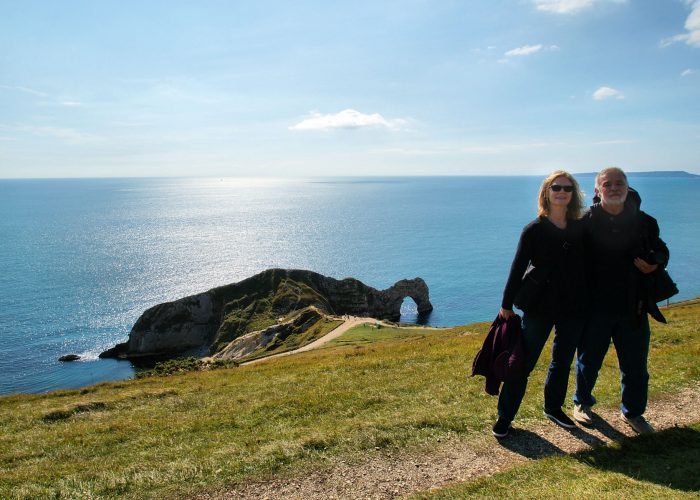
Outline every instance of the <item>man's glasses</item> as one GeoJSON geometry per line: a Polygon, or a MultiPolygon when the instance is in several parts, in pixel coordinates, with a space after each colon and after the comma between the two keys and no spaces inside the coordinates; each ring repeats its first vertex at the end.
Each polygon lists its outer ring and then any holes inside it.
{"type": "Polygon", "coordinates": [[[569,193],[573,192],[574,187],[571,185],[567,185],[561,186],[563,185],[552,184],[550,187],[552,191],[557,192],[561,191],[563,188],[564,192],[569,193]]]}

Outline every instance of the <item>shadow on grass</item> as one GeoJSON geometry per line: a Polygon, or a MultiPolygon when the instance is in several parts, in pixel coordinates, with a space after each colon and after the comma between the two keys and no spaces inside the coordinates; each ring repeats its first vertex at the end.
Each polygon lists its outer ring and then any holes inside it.
{"type": "Polygon", "coordinates": [[[564,451],[546,439],[535,433],[524,429],[512,428],[507,437],[498,441],[500,445],[529,459],[537,459],[553,455],[564,455],[564,451]]]}
{"type": "Polygon", "coordinates": [[[593,422],[591,427],[595,429],[601,433],[609,439],[613,441],[618,441],[625,438],[625,434],[624,434],[611,425],[605,420],[597,414],[594,413],[592,418],[593,422]]]}
{"type": "MultiPolygon", "coordinates": [[[[539,459],[547,456],[567,454],[564,451],[543,437],[536,433],[522,429],[513,428],[506,439],[499,440],[499,444],[504,447],[529,459],[539,459]]],[[[575,429],[566,429],[570,434],[590,446],[598,446],[606,444],[601,439],[591,434],[582,428],[578,427],[575,429]]]]}
{"type": "Polygon", "coordinates": [[[635,479],[654,483],[678,490],[693,492],[700,492],[700,474],[698,474],[698,450],[700,450],[700,431],[693,428],[680,428],[676,427],[653,434],[623,439],[609,447],[600,447],[575,454],[573,458],[599,470],[621,473],[635,479]]]}

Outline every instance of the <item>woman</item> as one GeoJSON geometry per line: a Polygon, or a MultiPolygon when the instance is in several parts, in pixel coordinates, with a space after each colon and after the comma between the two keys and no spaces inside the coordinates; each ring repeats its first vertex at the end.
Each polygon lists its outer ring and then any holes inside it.
{"type": "Polygon", "coordinates": [[[518,379],[504,383],[498,402],[498,419],[493,428],[493,435],[499,438],[507,435],[525,393],[529,373],[533,370],[551,330],[555,327],[552,355],[544,391],[544,414],[553,421],[567,428],[575,428],[575,424],[562,410],[566,395],[570,368],[582,330],[586,298],[581,216],[583,208],[583,198],[578,183],[571,174],[560,170],[552,173],[542,183],[538,197],[538,217],[523,229],[503,295],[499,316],[507,319],[515,314],[512,309],[526,270],[534,268],[545,278],[539,280],[542,284],[534,304],[527,306],[523,319],[523,337],[526,366],[525,374],[518,379]]]}

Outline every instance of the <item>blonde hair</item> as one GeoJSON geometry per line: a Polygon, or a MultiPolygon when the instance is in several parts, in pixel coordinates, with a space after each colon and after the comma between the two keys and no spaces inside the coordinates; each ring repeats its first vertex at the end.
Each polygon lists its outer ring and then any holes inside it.
{"type": "Polygon", "coordinates": [[[549,215],[549,203],[547,195],[550,188],[556,178],[561,177],[567,178],[572,184],[574,188],[571,199],[567,207],[566,218],[570,220],[575,220],[581,218],[584,206],[584,198],[577,181],[570,173],[562,170],[558,170],[553,172],[547,177],[543,181],[538,194],[538,216],[545,216],[549,215]]]}

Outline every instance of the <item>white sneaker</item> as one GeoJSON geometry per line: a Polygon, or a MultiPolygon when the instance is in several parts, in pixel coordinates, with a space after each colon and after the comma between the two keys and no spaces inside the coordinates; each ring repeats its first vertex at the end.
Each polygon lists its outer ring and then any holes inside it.
{"type": "Polygon", "coordinates": [[[593,413],[591,407],[587,405],[579,404],[575,404],[573,415],[574,420],[583,425],[587,426],[591,426],[593,423],[593,413]]]}
{"type": "Polygon", "coordinates": [[[621,413],[622,420],[628,424],[633,430],[639,434],[650,434],[656,432],[653,426],[647,422],[643,415],[638,416],[630,418],[621,413]]]}

